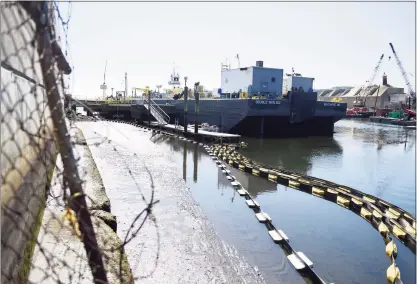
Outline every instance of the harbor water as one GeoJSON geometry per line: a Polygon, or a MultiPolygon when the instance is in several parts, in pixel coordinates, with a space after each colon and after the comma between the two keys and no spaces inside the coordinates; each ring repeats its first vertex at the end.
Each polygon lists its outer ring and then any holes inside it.
{"type": "MultiPolygon", "coordinates": [[[[247,157],[274,167],[281,166],[291,170],[343,184],[377,196],[399,206],[415,215],[415,132],[399,127],[375,124],[364,121],[352,120],[342,120],[335,124],[335,134],[333,138],[287,139],[280,140],[270,139],[266,140],[243,138],[249,144],[249,148],[239,150],[247,157]]],[[[315,271],[329,283],[385,283],[386,268],[390,265],[385,253],[385,245],[378,232],[362,219],[351,212],[339,206],[296,190],[272,183],[268,181],[236,170],[232,168],[231,172],[237,179],[259,202],[263,210],[270,215],[275,226],[286,233],[294,247],[308,256],[314,263],[315,271]]],[[[241,253],[251,265],[257,266],[268,283],[306,283],[289,263],[280,247],[272,242],[264,226],[257,221],[252,211],[248,209],[244,201],[233,189],[229,182],[202,148],[173,138],[155,135],[152,139],[163,148],[172,152],[195,199],[213,224],[221,237],[241,253]]],[[[399,252],[397,262],[401,271],[401,277],[404,283],[415,283],[415,256],[411,251],[396,240],[399,252]]]]}
{"type": "MultiPolygon", "coordinates": [[[[307,283],[288,261],[282,249],[272,241],[264,225],[258,222],[252,210],[248,208],[243,198],[239,196],[221,171],[201,146],[172,137],[147,132],[130,125],[111,123],[99,126],[92,123],[85,137],[98,133],[108,139],[99,146],[91,149],[103,177],[103,181],[112,203],[112,210],[118,219],[119,235],[129,229],[131,219],[143,205],[140,192],[145,188],[145,181],[138,186],[133,175],[139,175],[134,153],[160,153],[160,160],[142,160],[153,167],[155,171],[164,171],[163,164],[159,168],[153,164],[163,162],[163,156],[169,157],[169,163],[174,163],[178,173],[185,181],[195,202],[199,205],[221,239],[229,246],[234,247],[244,261],[257,270],[268,283],[307,283]],[[113,147],[118,148],[119,154],[115,155],[113,147]]],[[[377,196],[403,208],[415,216],[415,132],[394,126],[381,125],[357,120],[342,120],[335,124],[335,134],[333,138],[321,138],[269,140],[242,138],[249,144],[248,148],[239,150],[247,157],[274,167],[282,166],[288,169],[343,184],[377,196]]],[[[264,179],[230,168],[231,172],[243,186],[260,203],[262,210],[270,216],[275,227],[284,231],[295,249],[304,253],[314,264],[314,270],[328,283],[386,283],[385,277],[389,262],[385,254],[385,245],[380,235],[370,224],[351,212],[335,204],[294,189],[275,184],[264,179]]],[[[404,283],[416,283],[415,255],[397,240],[393,239],[398,247],[397,263],[401,271],[401,277],[404,283]]],[[[127,251],[134,265],[142,254],[142,248],[151,246],[139,238],[127,246],[127,251]]],[[[178,205],[169,198],[161,201],[159,210],[174,210],[178,205]]],[[[173,228],[165,226],[159,234],[167,236],[174,234],[173,228]]],[[[173,225],[179,226],[184,221],[178,214],[173,225]]],[[[158,221],[158,210],[154,214],[158,221]]],[[[140,272],[142,266],[137,266],[140,272]]],[[[157,177],[160,173],[154,172],[157,177]]]]}

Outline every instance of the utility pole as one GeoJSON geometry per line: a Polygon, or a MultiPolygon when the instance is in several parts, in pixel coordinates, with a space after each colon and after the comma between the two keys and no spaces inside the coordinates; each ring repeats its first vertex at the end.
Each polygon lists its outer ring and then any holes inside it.
{"type": "Polygon", "coordinates": [[[197,134],[198,134],[198,124],[199,106],[199,95],[198,90],[199,82],[196,82],[194,85],[194,90],[195,104],[194,125],[194,133],[197,134]]]}
{"type": "Polygon", "coordinates": [[[127,72],[125,72],[125,93],[124,100],[126,100],[126,97],[128,93],[128,87],[127,76],[127,72]]]}
{"type": "Polygon", "coordinates": [[[185,82],[184,91],[184,136],[187,137],[188,129],[187,130],[188,122],[188,90],[187,83],[188,77],[184,77],[185,82]]]}
{"type": "Polygon", "coordinates": [[[150,127],[151,123],[151,104],[150,91],[147,87],[146,93],[148,97],[148,124],[150,127]]]}

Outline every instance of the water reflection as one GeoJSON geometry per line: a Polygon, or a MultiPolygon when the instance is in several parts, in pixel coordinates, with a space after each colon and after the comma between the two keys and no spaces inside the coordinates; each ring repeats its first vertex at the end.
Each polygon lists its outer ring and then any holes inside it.
{"type": "MultiPolygon", "coordinates": [[[[415,145],[416,139],[415,130],[406,130],[406,135],[405,139],[404,148],[405,152],[409,152],[415,149],[415,145]]],[[[414,152],[413,154],[415,154],[414,152]]]]}
{"type": "MultiPolygon", "coordinates": [[[[315,269],[328,283],[384,283],[388,261],[384,253],[385,246],[378,232],[356,215],[341,207],[327,201],[293,189],[274,184],[264,179],[228,167],[232,175],[262,204],[262,209],[270,215],[275,225],[286,232],[295,248],[300,249],[314,261],[315,269]]],[[[403,145],[387,145],[382,142],[399,137],[395,132],[374,130],[375,142],[381,139],[383,148],[377,151],[378,143],[365,143],[373,136],[361,130],[361,126],[354,125],[343,132],[339,131],[332,140],[327,138],[269,141],[249,143],[249,148],[240,150],[257,155],[259,161],[266,163],[272,160],[278,163],[285,163],[286,168],[310,170],[309,174],[338,182],[369,192],[394,203],[413,213],[415,204],[414,178],[410,179],[410,175],[415,175],[410,154],[404,155],[403,145]],[[264,152],[260,157],[255,145],[261,145],[264,152]],[[390,164],[401,165],[393,168],[390,164]]],[[[256,219],[222,172],[201,147],[173,138],[160,143],[161,147],[172,151],[179,166],[183,166],[183,176],[191,190],[193,197],[199,204],[215,227],[220,236],[244,255],[250,264],[258,267],[268,283],[301,283],[305,282],[288,262],[281,248],[273,243],[261,224],[256,219]]],[[[398,262],[404,283],[415,283],[415,259],[413,254],[400,243],[397,243],[399,251],[398,262]]],[[[406,149],[415,149],[407,147],[416,140],[409,135],[406,149]]]]}
{"type": "Polygon", "coordinates": [[[183,178],[186,182],[187,180],[187,143],[184,143],[183,146],[183,178]]]}
{"type": "Polygon", "coordinates": [[[194,168],[193,173],[193,179],[194,183],[197,183],[198,181],[198,146],[199,148],[198,144],[194,144],[194,149],[193,154],[194,152],[193,159],[194,168]]]}
{"type": "MultiPolygon", "coordinates": [[[[273,192],[277,190],[276,185],[268,180],[259,178],[253,175],[248,174],[231,167],[229,168],[231,175],[236,177],[236,178],[249,193],[254,197],[260,194],[268,192],[273,192]]],[[[223,190],[226,188],[230,188],[230,181],[227,179],[225,174],[223,174],[220,168],[217,175],[217,181],[218,189],[223,190]]]]}
{"type": "Polygon", "coordinates": [[[333,156],[333,157],[342,155],[343,150],[339,143],[334,138],[317,138],[295,139],[264,139],[244,138],[243,140],[249,143],[249,147],[245,149],[241,149],[242,154],[249,158],[266,164],[273,167],[284,167],[300,173],[307,173],[311,170],[312,164],[311,159],[322,156],[333,156]]]}
{"type": "MultiPolygon", "coordinates": [[[[203,156],[209,159],[209,157],[202,147],[197,144],[190,144],[181,140],[169,137],[166,139],[160,139],[156,140],[161,144],[167,143],[172,151],[177,152],[181,152],[182,160],[182,175],[184,180],[187,181],[187,173],[193,173],[193,182],[198,184],[198,172],[200,161],[203,156]],[[188,161],[190,153],[192,156],[192,161],[188,161]],[[187,162],[193,164],[193,167],[188,166],[187,162]]],[[[231,174],[237,178],[244,188],[248,190],[254,197],[262,193],[271,192],[276,191],[276,185],[264,179],[260,179],[252,175],[246,174],[243,172],[230,167],[231,174]]],[[[230,187],[230,182],[220,169],[217,174],[217,189],[223,190],[230,187]]]]}
{"type": "MultiPolygon", "coordinates": [[[[375,143],[378,145],[378,149],[381,150],[383,145],[398,144],[402,144],[406,142],[408,138],[408,131],[397,127],[396,128],[390,127],[385,128],[375,127],[365,127],[358,125],[352,127],[351,132],[354,139],[362,141],[366,143],[375,143]]],[[[343,131],[339,132],[343,134],[343,131]]]]}
{"type": "MultiPolygon", "coordinates": [[[[183,149],[183,178],[186,182],[187,180],[187,153],[192,150],[193,158],[193,182],[196,183],[198,182],[198,173],[199,153],[198,144],[194,144],[189,151],[189,145],[183,141],[182,145],[183,149]]],[[[180,147],[181,147],[179,143],[172,143],[173,147],[173,148],[180,147]]]]}
{"type": "Polygon", "coordinates": [[[160,134],[159,134],[155,132],[154,131],[151,135],[150,140],[151,142],[156,143],[162,142],[168,140],[169,138],[170,137],[160,134]]]}
{"type": "Polygon", "coordinates": [[[181,147],[182,143],[177,139],[175,139],[173,138],[169,140],[169,142],[170,150],[176,152],[180,152],[182,149],[182,145],[181,147]]]}
{"type": "Polygon", "coordinates": [[[219,168],[219,170],[217,174],[217,189],[222,189],[226,188],[230,186],[230,181],[228,181],[226,177],[222,172],[219,168]]]}
{"type": "Polygon", "coordinates": [[[231,172],[242,185],[253,197],[257,197],[260,194],[269,192],[273,192],[277,190],[276,184],[273,183],[265,179],[260,178],[253,175],[248,174],[233,168],[230,168],[231,172]]]}

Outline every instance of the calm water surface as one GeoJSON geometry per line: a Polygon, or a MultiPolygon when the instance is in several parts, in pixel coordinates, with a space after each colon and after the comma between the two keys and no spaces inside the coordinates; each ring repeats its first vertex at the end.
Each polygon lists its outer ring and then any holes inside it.
{"type": "Polygon", "coordinates": [[[333,138],[320,138],[273,140],[259,140],[247,138],[243,139],[249,143],[249,148],[240,150],[245,156],[272,166],[282,166],[291,170],[343,184],[374,195],[397,205],[415,215],[416,206],[415,191],[415,131],[395,126],[380,125],[365,121],[349,120],[343,120],[336,123],[335,128],[336,133],[333,138]]]}
{"type": "MultiPolygon", "coordinates": [[[[396,127],[376,125],[370,123],[344,119],[336,124],[334,138],[320,138],[273,140],[243,139],[249,143],[249,147],[241,151],[248,157],[271,166],[283,166],[289,169],[347,185],[377,196],[395,204],[415,215],[415,132],[396,127]]],[[[378,232],[362,219],[349,211],[329,202],[290,188],[274,184],[266,180],[231,169],[232,173],[253,196],[260,202],[262,209],[270,215],[276,227],[283,230],[290,237],[290,242],[297,250],[305,253],[313,262],[317,273],[328,283],[386,283],[385,276],[389,262],[386,256],[384,243],[378,232]]],[[[229,182],[201,147],[163,136],[157,135],[150,139],[167,150],[173,152],[184,179],[192,190],[193,197],[200,205],[222,238],[231,245],[235,246],[251,265],[257,266],[268,283],[305,283],[286,258],[280,247],[272,242],[264,226],[258,222],[251,210],[247,208],[243,198],[236,194],[229,182]]],[[[415,255],[397,241],[399,252],[397,262],[401,270],[401,277],[404,283],[416,283],[415,255]]]]}

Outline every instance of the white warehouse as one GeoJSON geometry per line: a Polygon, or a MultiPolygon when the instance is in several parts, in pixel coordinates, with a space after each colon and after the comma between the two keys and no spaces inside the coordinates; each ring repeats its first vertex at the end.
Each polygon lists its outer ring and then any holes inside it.
{"type": "Polygon", "coordinates": [[[224,69],[221,73],[221,95],[227,95],[241,92],[248,93],[249,97],[255,94],[259,94],[269,96],[270,98],[274,98],[282,94],[283,78],[283,69],[263,67],[263,61],[257,61],[256,66],[233,69],[224,69]]]}
{"type": "MultiPolygon", "coordinates": [[[[394,103],[407,103],[407,96],[404,91],[404,88],[400,88],[394,87],[388,84],[387,77],[384,73],[383,79],[381,85],[372,85],[367,87],[367,94],[365,104],[366,107],[370,107],[383,108],[387,107],[394,103]]],[[[318,99],[322,101],[333,101],[344,102],[348,104],[348,108],[352,108],[354,103],[357,99],[359,94],[363,93],[363,86],[359,86],[357,87],[337,87],[329,89],[316,90],[318,94],[318,99]]]]}

